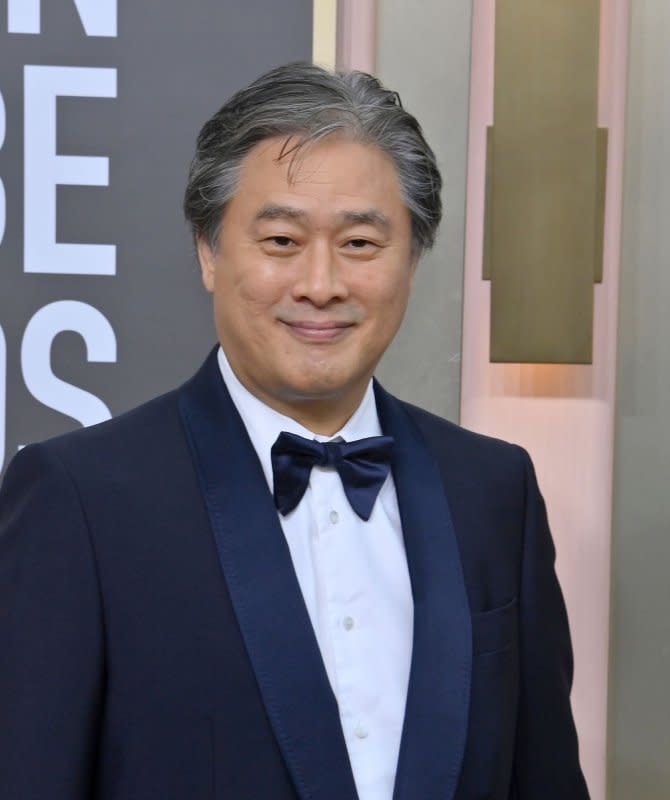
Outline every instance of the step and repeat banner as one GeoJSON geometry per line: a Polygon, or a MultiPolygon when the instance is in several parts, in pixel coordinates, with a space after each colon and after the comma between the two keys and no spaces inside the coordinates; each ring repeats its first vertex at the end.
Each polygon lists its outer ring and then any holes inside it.
{"type": "Polygon", "coordinates": [[[110,417],[178,384],[194,372],[215,340],[209,298],[201,287],[192,243],[181,213],[182,194],[197,132],[204,121],[237,89],[270,67],[292,60],[310,58],[312,46],[312,0],[204,0],[152,2],[145,0],[6,0],[0,3],[0,474],[20,446],[110,417]]]}

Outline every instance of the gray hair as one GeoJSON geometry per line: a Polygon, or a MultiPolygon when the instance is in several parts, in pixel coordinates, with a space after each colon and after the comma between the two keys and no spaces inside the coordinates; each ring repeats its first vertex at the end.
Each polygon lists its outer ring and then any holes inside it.
{"type": "Polygon", "coordinates": [[[184,212],[195,239],[206,238],[211,248],[216,250],[224,209],[236,192],[243,159],[255,145],[269,138],[286,137],[280,158],[290,156],[293,162],[306,147],[332,135],[343,135],[355,141],[376,146],[390,158],[395,166],[402,195],[411,217],[414,255],[419,256],[433,245],[442,212],[440,192],[442,183],[434,154],[425,140],[419,122],[403,108],[398,94],[385,88],[377,78],[359,71],[333,73],[309,63],[298,62],[273,69],[233,96],[203,127],[198,137],[196,152],[191,164],[184,201],[184,212]],[[289,139],[298,136],[298,144],[290,144],[289,139]]]}

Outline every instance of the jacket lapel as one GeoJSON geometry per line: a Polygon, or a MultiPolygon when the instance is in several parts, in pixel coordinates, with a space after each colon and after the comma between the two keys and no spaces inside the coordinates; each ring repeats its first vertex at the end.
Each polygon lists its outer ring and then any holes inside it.
{"type": "Polygon", "coordinates": [[[273,729],[299,796],[305,800],[354,800],[357,796],[337,708],[292,563],[291,558],[262,469],[244,426],[228,394],[218,368],[215,349],[195,377],[180,390],[180,408],[194,458],[214,534],[220,562],[248,653],[273,729]]]}
{"type": "Polygon", "coordinates": [[[377,407],[383,432],[395,438],[393,472],[398,499],[414,602],[413,647],[405,715],[393,800],[452,800],[456,790],[464,752],[468,721],[471,671],[471,626],[469,608],[454,528],[439,468],[419,430],[401,403],[375,384],[377,407]]]}

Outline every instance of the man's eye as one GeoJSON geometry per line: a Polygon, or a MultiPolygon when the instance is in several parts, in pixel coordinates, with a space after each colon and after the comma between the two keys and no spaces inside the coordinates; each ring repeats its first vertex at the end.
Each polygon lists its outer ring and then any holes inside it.
{"type": "Polygon", "coordinates": [[[372,244],[370,241],[362,238],[357,238],[355,239],[349,240],[347,244],[353,249],[362,249],[372,244]]]}
{"type": "Polygon", "coordinates": [[[287,236],[273,236],[268,239],[269,243],[276,245],[282,248],[288,247],[296,243],[289,237],[287,236]]]}

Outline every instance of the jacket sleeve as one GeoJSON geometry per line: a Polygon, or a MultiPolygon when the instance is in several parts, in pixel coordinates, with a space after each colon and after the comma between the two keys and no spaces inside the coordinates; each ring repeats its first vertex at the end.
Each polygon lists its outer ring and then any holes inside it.
{"type": "Polygon", "coordinates": [[[93,797],[93,783],[104,674],[102,609],[95,562],[84,514],[74,483],[59,460],[45,445],[27,447],[12,460],[0,492],[0,797],[12,800],[82,800],[93,797]]]}
{"type": "Polygon", "coordinates": [[[539,490],[531,460],[524,450],[526,477],[526,512],[520,597],[520,634],[521,668],[520,700],[514,768],[514,799],[519,800],[588,800],[589,795],[579,762],[577,737],[570,704],[573,669],[572,651],[566,609],[554,568],[555,550],[549,529],[544,501],[539,490]]]}

